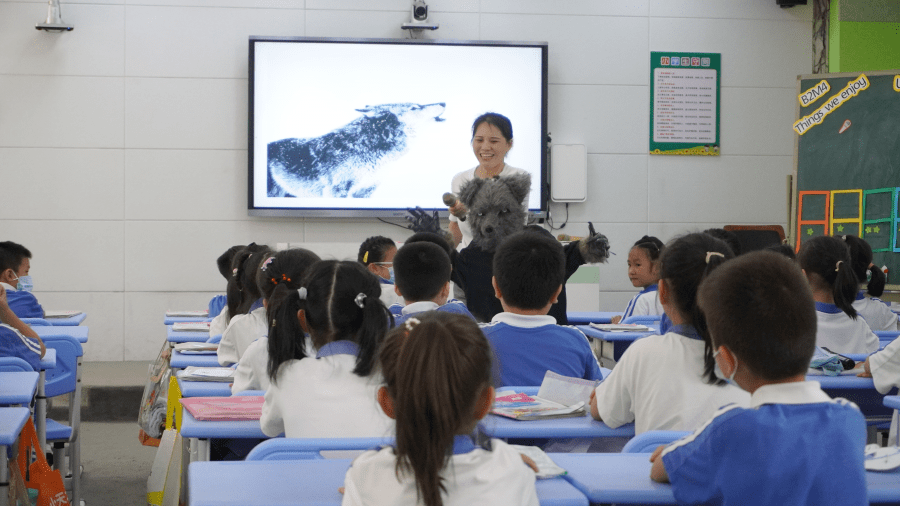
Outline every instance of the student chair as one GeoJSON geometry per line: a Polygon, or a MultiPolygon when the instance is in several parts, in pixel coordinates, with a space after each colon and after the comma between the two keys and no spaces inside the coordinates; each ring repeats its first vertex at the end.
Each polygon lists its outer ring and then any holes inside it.
{"type": "Polygon", "coordinates": [[[278,438],[266,440],[260,443],[246,456],[245,460],[249,461],[260,460],[305,460],[324,459],[319,452],[328,451],[367,450],[394,444],[394,437],[384,438],[371,437],[369,438],[278,438]]]}
{"type": "Polygon", "coordinates": [[[220,343],[222,337],[221,333],[216,335],[212,336],[205,342],[210,343],[220,343]]]}
{"type": "Polygon", "coordinates": [[[633,438],[622,448],[621,453],[652,453],[659,445],[666,445],[690,434],[688,431],[678,431],[652,430],[643,433],[633,438]]]}
{"type": "Polygon", "coordinates": [[[81,416],[81,381],[83,349],[77,339],[67,335],[50,335],[42,338],[46,347],[55,349],[57,357],[56,368],[46,370],[45,393],[48,398],[68,394],[69,417],[67,425],[48,418],[46,422],[46,441],[53,444],[53,467],[60,470],[66,481],[66,488],[71,490],[71,504],[76,505],[80,504],[81,494],[81,482],[80,443],[79,436],[81,416]],[[68,467],[65,459],[67,451],[69,458],[68,467]]]}
{"type": "Polygon", "coordinates": [[[624,324],[628,324],[632,323],[649,325],[650,324],[658,324],[661,319],[661,315],[634,315],[626,318],[621,322],[624,324]]]}
{"type": "Polygon", "coordinates": [[[21,318],[21,321],[30,326],[53,326],[50,322],[44,319],[40,318],[21,318]]]}
{"type": "Polygon", "coordinates": [[[227,297],[224,295],[216,295],[210,299],[208,306],[208,318],[212,319],[220,314],[222,310],[227,304],[227,297]]]}
{"type": "Polygon", "coordinates": [[[0,372],[33,372],[34,370],[28,362],[21,358],[17,357],[0,357],[0,372]]]}

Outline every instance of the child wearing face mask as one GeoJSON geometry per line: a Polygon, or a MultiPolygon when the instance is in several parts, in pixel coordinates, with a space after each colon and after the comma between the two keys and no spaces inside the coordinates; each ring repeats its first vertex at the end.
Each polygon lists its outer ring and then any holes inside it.
{"type": "Polygon", "coordinates": [[[0,283],[5,288],[9,307],[18,318],[44,318],[44,310],[32,293],[33,283],[29,275],[30,267],[31,252],[22,245],[9,241],[0,242],[0,283]]]}
{"type": "Polygon", "coordinates": [[[382,236],[373,236],[366,239],[360,246],[358,253],[357,261],[362,264],[371,272],[377,276],[381,285],[381,293],[380,298],[387,308],[394,304],[405,305],[405,301],[395,290],[393,259],[398,250],[396,244],[392,239],[382,236]]]}

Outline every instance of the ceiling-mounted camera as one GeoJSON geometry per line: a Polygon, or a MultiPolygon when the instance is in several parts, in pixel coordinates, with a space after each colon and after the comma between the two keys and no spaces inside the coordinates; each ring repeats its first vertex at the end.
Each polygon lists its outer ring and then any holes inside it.
{"type": "Polygon", "coordinates": [[[411,8],[411,13],[410,22],[402,24],[400,28],[407,30],[412,30],[413,34],[418,33],[422,30],[435,30],[439,28],[438,24],[428,22],[428,7],[425,0],[413,0],[411,8]]]}
{"type": "Polygon", "coordinates": [[[423,22],[427,21],[428,15],[428,7],[424,0],[414,0],[412,7],[412,20],[414,21],[423,22]]]}

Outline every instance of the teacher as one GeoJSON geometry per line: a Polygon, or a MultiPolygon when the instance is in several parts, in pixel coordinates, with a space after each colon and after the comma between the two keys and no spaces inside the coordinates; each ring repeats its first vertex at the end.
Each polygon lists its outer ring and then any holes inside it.
{"type": "MultiPolygon", "coordinates": [[[[507,117],[497,113],[488,112],[476,118],[472,126],[472,146],[475,156],[479,163],[476,167],[456,174],[452,179],[451,190],[454,194],[458,195],[462,186],[466,182],[475,178],[489,179],[498,176],[506,176],[518,173],[527,174],[527,171],[509,166],[505,162],[506,155],[513,146],[513,131],[511,122],[507,117]]],[[[472,232],[468,222],[459,220],[469,211],[462,203],[458,201],[450,207],[449,228],[454,241],[454,246],[460,249],[465,248],[472,241],[472,232]]]]}

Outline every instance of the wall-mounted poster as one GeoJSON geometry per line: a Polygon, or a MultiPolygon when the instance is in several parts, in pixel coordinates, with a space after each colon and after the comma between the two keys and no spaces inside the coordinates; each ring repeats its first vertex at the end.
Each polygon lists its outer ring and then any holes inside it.
{"type": "Polygon", "coordinates": [[[721,53],[697,53],[651,52],[651,81],[650,154],[671,155],[720,155],[719,130],[721,53]]]}

